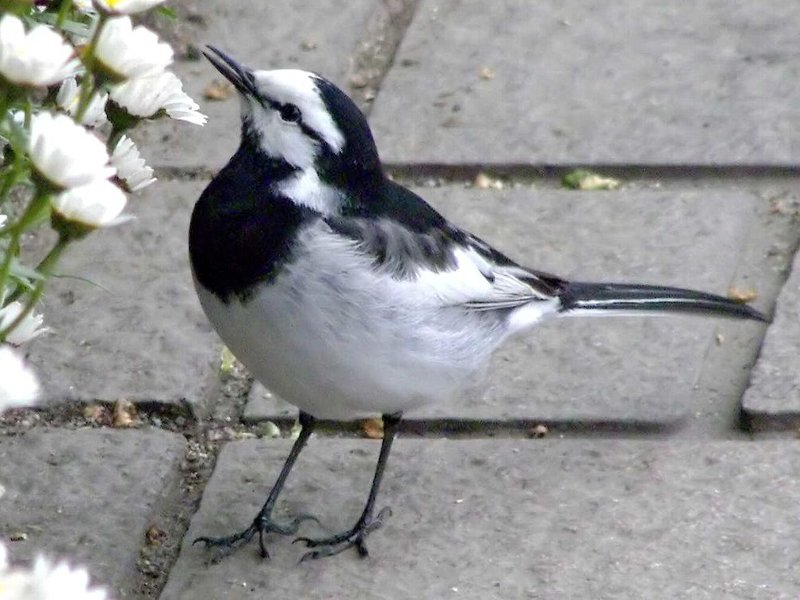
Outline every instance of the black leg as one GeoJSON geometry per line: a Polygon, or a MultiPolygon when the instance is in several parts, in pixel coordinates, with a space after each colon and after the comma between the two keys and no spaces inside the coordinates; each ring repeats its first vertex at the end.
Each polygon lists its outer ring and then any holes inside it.
{"type": "Polygon", "coordinates": [[[393,441],[401,419],[401,412],[390,415],[383,415],[384,435],[377,464],[367,502],[359,519],[351,529],[336,535],[320,539],[312,539],[305,537],[299,537],[294,542],[304,542],[307,547],[319,549],[304,554],[301,560],[314,559],[335,555],[350,547],[355,547],[361,557],[369,556],[365,541],[367,535],[382,525],[385,518],[391,514],[391,509],[386,507],[379,511],[377,515],[373,517],[374,507],[393,441]]]}
{"type": "Polygon", "coordinates": [[[301,522],[305,520],[317,520],[313,516],[305,514],[299,515],[287,524],[280,524],[272,520],[271,515],[278,497],[291,470],[296,460],[314,429],[316,420],[310,415],[300,411],[299,420],[302,428],[282,468],[280,473],[267,498],[265,503],[254,519],[250,526],[238,533],[224,537],[212,537],[202,536],[195,539],[192,544],[203,543],[208,548],[212,547],[219,548],[220,552],[212,561],[217,562],[235,550],[247,543],[258,533],[260,554],[264,558],[270,558],[264,540],[265,534],[272,532],[284,535],[295,535],[301,522]]]}

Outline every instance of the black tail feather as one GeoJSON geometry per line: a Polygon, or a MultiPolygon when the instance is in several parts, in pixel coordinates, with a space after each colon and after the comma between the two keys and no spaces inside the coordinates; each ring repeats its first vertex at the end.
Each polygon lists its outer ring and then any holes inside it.
{"type": "Polygon", "coordinates": [[[560,292],[561,312],[581,311],[614,312],[644,311],[661,312],[677,312],[712,315],[755,320],[769,322],[768,318],[760,312],[738,301],[715,295],[697,291],[679,288],[636,284],[568,282],[560,292]]]}

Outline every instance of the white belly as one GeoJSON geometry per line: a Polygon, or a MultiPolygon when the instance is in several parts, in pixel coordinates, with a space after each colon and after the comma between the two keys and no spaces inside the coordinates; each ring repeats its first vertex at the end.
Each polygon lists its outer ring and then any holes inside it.
{"type": "Polygon", "coordinates": [[[474,376],[505,335],[505,328],[500,322],[485,315],[469,315],[455,308],[431,310],[411,306],[401,298],[393,298],[393,290],[367,290],[349,277],[323,276],[317,280],[309,279],[309,273],[281,273],[271,285],[261,286],[244,302],[234,297],[226,305],[208,291],[196,286],[205,313],[228,347],[259,381],[286,400],[318,418],[347,420],[375,414],[407,411],[424,404],[450,399],[474,383],[474,376]]]}

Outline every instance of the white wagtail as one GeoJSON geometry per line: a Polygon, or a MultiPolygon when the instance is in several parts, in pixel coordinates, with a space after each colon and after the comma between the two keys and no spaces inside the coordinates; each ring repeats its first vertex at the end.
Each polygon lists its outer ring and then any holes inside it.
{"type": "Polygon", "coordinates": [[[369,126],[363,114],[345,93],[319,75],[299,70],[252,71],[212,46],[205,56],[234,85],[242,100],[241,147],[210,183],[193,209],[188,244],[196,287],[203,309],[225,343],[258,380],[299,408],[302,429],[264,505],[248,528],[228,537],[196,539],[225,553],[258,535],[261,554],[266,558],[265,533],[295,534],[305,514],[284,525],[273,520],[271,513],[287,476],[319,419],[348,420],[381,413],[385,425],[384,436],[369,496],[360,518],[350,530],[324,539],[298,538],[314,549],[303,558],[333,555],[352,545],[366,556],[365,536],[380,525],[388,510],[373,514],[377,493],[401,415],[406,411],[460,394],[503,341],[552,316],[671,311],[765,320],[761,313],[727,298],[684,289],[633,284],[571,282],[546,273],[522,267],[480,239],[450,223],[420,197],[385,176],[369,126]]]}

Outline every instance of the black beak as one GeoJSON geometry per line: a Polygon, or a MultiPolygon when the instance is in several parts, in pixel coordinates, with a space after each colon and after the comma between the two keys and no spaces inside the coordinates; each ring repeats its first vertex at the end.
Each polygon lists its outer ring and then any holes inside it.
{"type": "Polygon", "coordinates": [[[208,51],[203,50],[203,53],[216,69],[232,83],[240,93],[250,96],[255,96],[257,93],[254,80],[253,72],[249,69],[245,67],[216,47],[208,45],[208,51]]]}

